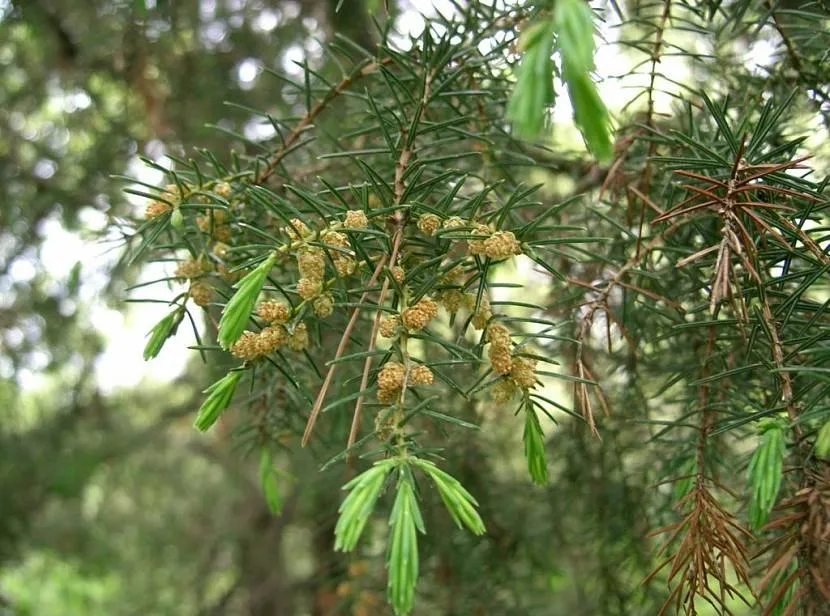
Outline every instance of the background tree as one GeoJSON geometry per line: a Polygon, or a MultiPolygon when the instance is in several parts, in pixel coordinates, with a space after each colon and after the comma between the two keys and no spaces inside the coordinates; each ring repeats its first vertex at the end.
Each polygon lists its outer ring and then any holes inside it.
{"type": "MultiPolygon", "coordinates": [[[[144,11],[139,3],[20,2],[0,4],[2,64],[0,162],[2,330],[0,361],[3,421],[0,430],[0,461],[3,497],[0,501],[0,589],[16,613],[120,613],[125,610],[175,614],[199,612],[222,600],[245,570],[227,566],[243,545],[257,545],[262,523],[256,518],[265,505],[245,491],[246,470],[230,453],[232,442],[191,445],[190,430],[175,421],[199,402],[191,400],[205,376],[201,372],[169,388],[147,382],[137,391],[112,392],[111,384],[98,382],[101,351],[119,332],[101,331],[102,301],[121,307],[125,284],[139,273],[122,269],[110,284],[112,241],[101,243],[108,218],[127,215],[135,208],[110,175],[134,170],[138,154],[160,157],[195,142],[225,147],[227,138],[206,123],[243,131],[250,118],[230,113],[225,101],[282,108],[280,94],[250,88],[263,69],[283,68],[317,36],[332,36],[335,28],[361,40],[360,23],[369,13],[357,10],[346,25],[327,3],[163,3],[144,11]],[[215,488],[225,485],[226,509],[217,510],[215,488]],[[78,246],[94,258],[76,264],[78,246]],[[147,403],[159,395],[170,401],[163,406],[147,403]],[[191,568],[191,557],[209,564],[191,568]],[[172,497],[188,487],[184,501],[172,497]]],[[[247,609],[244,597],[232,609],[247,609]]]]}

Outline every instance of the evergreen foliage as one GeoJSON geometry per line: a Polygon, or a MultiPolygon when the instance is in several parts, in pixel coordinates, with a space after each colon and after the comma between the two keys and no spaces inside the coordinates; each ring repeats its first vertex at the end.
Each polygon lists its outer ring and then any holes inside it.
{"type": "MultiPolygon", "coordinates": [[[[618,570],[628,542],[644,555],[646,538],[629,529],[616,538],[605,525],[646,522],[665,542],[654,548],[645,593],[622,570],[609,574],[625,596],[617,613],[696,613],[704,603],[726,611],[735,599],[758,604],[765,614],[825,613],[830,585],[830,467],[814,446],[828,419],[828,296],[827,181],[811,171],[803,140],[786,122],[797,113],[828,114],[816,76],[829,66],[816,41],[827,40],[827,15],[817,6],[796,11],[746,2],[655,2],[611,7],[597,16],[578,0],[560,0],[519,9],[472,3],[429,21],[421,34],[401,45],[379,21],[379,45],[367,50],[343,38],[329,46],[326,69],[303,63],[304,80],[278,80],[296,95],[297,118],[262,116],[276,132],[271,143],[253,142],[226,162],[212,150],[178,162],[166,193],[157,194],[133,243],[152,258],[177,259],[191,291],[174,300],[182,311],[198,285],[209,285],[208,316],[221,309],[217,339],[238,361],[250,390],[236,399],[230,423],[244,428],[254,407],[263,408],[264,424],[250,437],[257,447],[277,447],[277,431],[292,431],[334,466],[348,464],[360,473],[348,482],[335,531],[335,549],[366,550],[383,535],[375,521],[390,511],[386,553],[388,601],[399,615],[413,611],[419,574],[437,552],[425,508],[440,496],[455,523],[479,535],[489,528],[504,497],[489,484],[499,460],[487,458],[487,423],[480,411],[489,394],[501,411],[520,413],[529,477],[537,484],[570,472],[567,489],[558,480],[550,495],[592,499],[601,514],[596,545],[612,547],[604,566],[618,570]],[[556,198],[533,181],[540,169],[556,172],[557,151],[545,146],[544,115],[557,102],[554,76],[566,84],[576,124],[596,160],[570,196],[556,198]],[[594,18],[619,21],[619,44],[645,56],[634,72],[647,78],[618,117],[613,148],[606,108],[594,83],[594,18]],[[737,40],[752,42],[766,28],[778,33],[786,56],[761,78],[735,59],[737,40]],[[575,437],[584,453],[548,443],[539,416],[558,422],[573,416],[596,443],[575,437]],[[518,260],[529,262],[548,279],[548,290],[539,302],[521,285],[505,281],[505,265],[518,260]],[[661,60],[680,55],[700,77],[684,86],[661,71],[661,60]],[[585,481],[612,481],[618,495],[579,492],[585,481]],[[656,112],[656,96],[668,88],[677,98],[670,115],[656,112]],[[669,28],[687,29],[699,38],[667,39],[669,28]],[[568,383],[573,395],[551,394],[556,382],[568,383]],[[652,483],[674,484],[674,491],[647,490],[652,483]],[[732,471],[748,463],[747,481],[732,471]],[[463,471],[467,486],[447,474],[463,471]]],[[[458,552],[474,561],[484,540],[465,539],[458,552]]],[[[220,381],[208,400],[228,400],[220,381]]],[[[223,350],[205,343],[208,361],[223,350]]],[[[507,583],[522,598],[522,580],[507,583]]]]}
{"type": "Polygon", "coordinates": [[[125,261],[175,263],[174,291],[163,291],[169,277],[135,290],[138,297],[169,303],[169,312],[149,334],[144,359],[153,360],[181,327],[192,326],[212,381],[195,421],[199,431],[233,432],[236,445],[257,456],[260,496],[276,521],[286,520],[299,499],[321,539],[315,555],[324,583],[340,581],[328,610],[379,611],[380,587],[394,613],[798,614],[820,616],[830,604],[830,316],[830,246],[825,147],[808,133],[830,127],[830,13],[824,3],[666,0],[595,3],[557,0],[522,5],[470,2],[428,19],[421,34],[402,40],[380,6],[370,35],[333,38],[317,61],[303,60],[301,79],[269,71],[267,86],[287,102],[285,114],[236,104],[240,118],[257,117],[273,131],[272,139],[252,139],[234,129],[169,169],[148,158],[144,161],[166,177],[163,187],[129,181],[128,191],[148,199],[145,219],[117,225],[129,244],[125,261]],[[635,67],[614,79],[625,105],[613,104],[595,74],[598,32],[635,67]],[[550,112],[567,99],[584,148],[567,148],[561,135],[551,135],[550,112]],[[772,41],[775,51],[765,68],[751,67],[744,52],[772,41]],[[203,311],[206,330],[199,332],[195,312],[203,311]]]}

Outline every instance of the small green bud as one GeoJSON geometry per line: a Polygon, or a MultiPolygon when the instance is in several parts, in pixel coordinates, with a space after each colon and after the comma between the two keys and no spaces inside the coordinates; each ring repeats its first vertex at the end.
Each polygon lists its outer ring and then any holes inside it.
{"type": "Polygon", "coordinates": [[[518,50],[523,52],[543,41],[546,37],[550,38],[550,23],[546,20],[533,24],[520,34],[518,44],[518,50]]]}
{"type": "Polygon", "coordinates": [[[526,411],[526,420],[523,438],[525,451],[529,473],[534,483],[541,485],[547,483],[548,474],[545,451],[544,434],[537,415],[534,409],[528,408],[526,411]]]}
{"type": "Polygon", "coordinates": [[[588,149],[599,162],[608,162],[613,156],[613,148],[609,113],[599,94],[591,76],[594,66],[594,15],[589,5],[581,0],[557,0],[554,7],[554,22],[557,44],[560,51],[562,66],[562,77],[566,84],[573,109],[575,123],[582,135],[588,149]]]}
{"type": "Polygon", "coordinates": [[[182,213],[180,209],[177,208],[172,212],[170,222],[172,227],[179,229],[183,227],[184,222],[184,218],[182,213]]]}
{"type": "Polygon", "coordinates": [[[748,483],[752,491],[748,512],[748,519],[753,529],[759,529],[764,526],[777,499],[781,483],[783,471],[783,462],[786,448],[783,424],[773,419],[761,422],[759,428],[763,430],[761,441],[753,454],[748,467],[748,483]]]}
{"type": "Polygon", "coordinates": [[[827,420],[822,427],[819,432],[816,440],[815,449],[817,455],[823,457],[830,457],[830,420],[827,420]]]}
{"type": "Polygon", "coordinates": [[[199,431],[207,431],[218,419],[221,414],[228,406],[233,396],[238,382],[242,375],[242,370],[235,370],[230,372],[203,392],[209,395],[199,409],[194,425],[199,431]]]}
{"type": "Polygon", "coordinates": [[[260,486],[269,509],[274,515],[279,514],[282,508],[282,501],[278,487],[276,469],[274,468],[272,456],[267,447],[262,447],[260,454],[259,474],[260,486]]]}
{"type": "Polygon", "coordinates": [[[392,459],[376,462],[373,466],[351,480],[343,486],[343,490],[350,491],[338,510],[340,514],[335,527],[335,551],[351,551],[356,545],[368,521],[383,488],[387,476],[396,462],[392,459]]]}
{"type": "Polygon", "coordinates": [[[143,354],[144,360],[147,361],[157,356],[163,347],[167,339],[174,334],[184,315],[183,311],[179,308],[173,311],[161,319],[152,329],[149,334],[149,339],[145,346],[143,354]]]}
{"type": "Polygon", "coordinates": [[[544,123],[546,111],[554,102],[553,78],[554,66],[551,57],[553,49],[553,23],[549,20],[545,20],[531,27],[523,37],[524,54],[516,73],[517,80],[506,109],[506,115],[517,135],[524,138],[534,139],[538,137],[544,123]]]}
{"type": "Polygon", "coordinates": [[[557,0],[554,7],[554,19],[558,42],[562,55],[562,61],[567,70],[583,73],[588,73],[594,69],[594,42],[593,13],[589,5],[582,0],[557,0]]]}
{"type": "Polygon", "coordinates": [[[484,524],[476,508],[479,504],[476,500],[458,480],[440,469],[433,462],[414,458],[414,464],[420,467],[433,481],[445,505],[453,520],[459,528],[466,526],[474,535],[480,535],[486,532],[484,524]]]}
{"type": "Polygon", "coordinates": [[[566,69],[563,73],[563,77],[567,85],[574,113],[574,121],[581,133],[588,149],[599,162],[607,162],[613,158],[613,145],[611,139],[611,129],[608,111],[589,73],[583,73],[566,69]]]}
{"type": "Polygon", "coordinates": [[[775,418],[768,418],[761,419],[756,425],[756,430],[759,435],[763,435],[768,431],[772,429],[782,430],[783,426],[780,420],[775,418]]]}

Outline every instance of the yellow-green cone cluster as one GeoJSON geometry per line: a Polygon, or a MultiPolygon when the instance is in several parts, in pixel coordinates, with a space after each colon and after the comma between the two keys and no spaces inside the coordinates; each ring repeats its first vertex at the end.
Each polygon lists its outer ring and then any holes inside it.
{"type": "Polygon", "coordinates": [[[344,227],[350,229],[356,229],[368,227],[368,219],[365,212],[362,210],[350,210],[345,213],[344,218],[344,227]]]}
{"type": "Polygon", "coordinates": [[[260,303],[257,307],[257,315],[264,320],[272,324],[283,324],[287,322],[291,315],[291,309],[284,303],[272,300],[268,300],[260,303]]]}
{"type": "Polygon", "coordinates": [[[146,207],[145,212],[145,217],[148,221],[154,219],[166,213],[171,212],[174,208],[173,204],[177,205],[181,198],[179,187],[175,184],[169,184],[163,189],[159,199],[150,201],[146,207]]]}
{"type": "Polygon", "coordinates": [[[433,383],[433,374],[430,368],[424,365],[419,365],[411,369],[409,378],[409,382],[413,385],[428,385],[433,383]]]}
{"type": "MultiPolygon", "coordinates": [[[[490,305],[489,298],[485,293],[481,298],[478,309],[475,312],[471,321],[472,325],[477,330],[483,330],[493,315],[490,305]]],[[[469,294],[465,296],[466,306],[471,310],[475,308],[476,296],[477,295],[469,294]]]]}
{"type": "Polygon", "coordinates": [[[401,315],[403,324],[409,330],[422,330],[437,314],[437,305],[431,298],[422,298],[413,306],[405,310],[401,315]]]}
{"type": "Polygon", "coordinates": [[[425,365],[418,365],[410,368],[408,378],[406,374],[406,367],[402,363],[395,361],[388,361],[379,371],[377,380],[378,386],[378,401],[385,403],[390,403],[396,401],[400,395],[405,377],[408,385],[416,386],[432,384],[434,378],[431,369],[425,365]]]}
{"type": "Polygon", "coordinates": [[[379,328],[380,335],[385,338],[392,338],[396,336],[400,327],[400,317],[396,315],[392,316],[388,316],[383,318],[380,323],[379,328]]]}
{"type": "Polygon", "coordinates": [[[307,238],[311,236],[311,231],[307,225],[301,220],[297,218],[292,218],[289,225],[283,228],[284,233],[292,240],[298,240],[307,238]]]}
{"type": "Polygon", "coordinates": [[[417,225],[419,230],[428,235],[435,235],[435,234],[441,226],[441,219],[435,214],[428,213],[422,215],[418,218],[417,225]]]}
{"type": "Polygon", "coordinates": [[[213,298],[213,289],[207,282],[199,280],[201,281],[192,281],[189,290],[189,295],[196,305],[203,307],[207,306],[213,298]]]}
{"type": "Polygon", "coordinates": [[[250,331],[245,331],[239,339],[231,345],[230,352],[237,358],[247,361],[253,360],[267,355],[276,350],[287,340],[288,336],[287,332],[283,326],[276,325],[274,326],[269,326],[257,333],[250,331]]]}
{"type": "Polygon", "coordinates": [[[503,325],[499,323],[491,323],[487,328],[486,335],[486,339],[490,344],[488,355],[492,368],[497,374],[506,375],[510,373],[512,365],[511,343],[509,330],[503,325]]]}
{"type": "Polygon", "coordinates": [[[486,329],[486,339],[490,345],[488,355],[493,371],[504,377],[497,382],[491,391],[491,395],[496,402],[507,402],[519,391],[533,388],[536,383],[536,360],[520,356],[513,356],[511,346],[511,336],[507,327],[499,323],[491,323],[486,329]]]}
{"type": "Polygon", "coordinates": [[[391,361],[384,364],[378,374],[378,393],[377,391],[378,400],[383,403],[389,403],[395,401],[400,393],[405,375],[406,371],[405,367],[401,362],[391,361]]]}

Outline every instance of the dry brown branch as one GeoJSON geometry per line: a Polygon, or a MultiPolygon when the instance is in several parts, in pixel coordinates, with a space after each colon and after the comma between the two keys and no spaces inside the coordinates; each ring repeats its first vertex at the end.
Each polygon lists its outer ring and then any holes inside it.
{"type": "MultiPolygon", "coordinates": [[[[673,604],[676,612],[691,616],[697,614],[696,600],[702,600],[713,606],[718,613],[731,614],[726,606],[727,598],[737,597],[746,602],[743,596],[729,580],[728,563],[740,584],[750,587],[747,551],[743,540],[750,536],[723,507],[712,493],[710,485],[719,486],[707,476],[705,455],[712,424],[712,414],[709,408],[709,384],[705,382],[699,386],[698,399],[700,418],[695,456],[696,471],[691,491],[678,501],[675,506],[678,511],[685,511],[681,521],[653,531],[652,535],[669,534],[656,554],[662,555],[676,544],[674,553],[661,562],[646,579],[651,579],[667,565],[671,564],[668,574],[668,584],[676,581],[658,614],[665,614],[673,604]]],[[[702,357],[700,374],[703,380],[711,373],[711,357],[715,347],[716,335],[714,327],[709,326],[706,347],[702,357]]]]}
{"type": "Polygon", "coordinates": [[[759,584],[759,590],[770,593],[762,615],[769,616],[789,591],[795,593],[788,603],[787,610],[792,613],[801,606],[806,616],[826,616],[830,603],[830,466],[825,462],[817,461],[817,468],[805,472],[801,489],[792,497],[781,502],[775,509],[779,514],[762,529],[767,532],[784,531],[781,535],[768,542],[753,558],[757,558],[767,552],[773,552],[765,567],[766,573],[759,584]]]}

